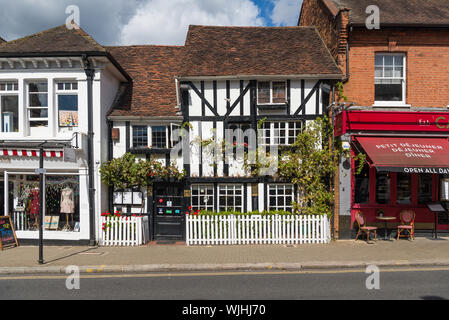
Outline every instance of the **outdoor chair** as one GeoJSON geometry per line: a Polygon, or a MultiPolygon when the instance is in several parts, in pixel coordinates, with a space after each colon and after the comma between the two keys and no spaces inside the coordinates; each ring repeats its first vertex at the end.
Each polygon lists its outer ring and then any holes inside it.
{"type": "Polygon", "coordinates": [[[415,239],[415,232],[414,228],[415,222],[415,212],[412,210],[404,210],[400,212],[400,219],[401,223],[400,224],[397,228],[398,228],[398,234],[397,239],[399,240],[400,237],[407,237],[412,240],[415,239]],[[401,233],[407,230],[407,234],[403,234],[401,233]]]}
{"type": "Polygon", "coordinates": [[[365,216],[361,211],[357,211],[355,214],[355,219],[358,225],[359,229],[355,240],[357,240],[359,236],[363,233],[367,235],[367,241],[371,240],[370,239],[370,231],[374,232],[375,238],[376,241],[377,239],[377,227],[369,226],[366,225],[366,220],[365,216]]]}

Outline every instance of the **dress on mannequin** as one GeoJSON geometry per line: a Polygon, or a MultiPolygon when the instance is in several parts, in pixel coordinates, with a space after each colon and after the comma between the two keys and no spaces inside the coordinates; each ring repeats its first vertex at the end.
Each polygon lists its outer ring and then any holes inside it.
{"type": "Polygon", "coordinates": [[[39,216],[40,202],[39,195],[40,191],[39,188],[35,188],[31,190],[31,195],[30,214],[31,218],[34,218],[34,226],[35,228],[39,228],[39,216]]]}
{"type": "Polygon", "coordinates": [[[69,215],[70,213],[72,220],[72,224],[73,222],[73,215],[75,211],[74,196],[74,190],[69,187],[67,187],[62,190],[61,195],[60,208],[60,212],[66,214],[66,224],[63,229],[70,229],[69,220],[69,215]]]}

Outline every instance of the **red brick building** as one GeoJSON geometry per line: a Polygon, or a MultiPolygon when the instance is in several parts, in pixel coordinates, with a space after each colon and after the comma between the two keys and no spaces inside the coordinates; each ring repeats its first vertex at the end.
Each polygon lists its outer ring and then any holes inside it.
{"type": "MultiPolygon", "coordinates": [[[[377,147],[381,146],[380,137],[386,137],[392,140],[400,137],[402,145],[410,143],[410,139],[418,137],[424,145],[436,145],[447,140],[449,131],[442,121],[448,119],[449,95],[449,2],[445,0],[304,0],[298,24],[302,26],[316,26],[340,68],[345,75],[342,92],[336,93],[336,102],[346,102],[345,106],[336,109],[337,135],[349,143],[353,154],[361,152],[366,154],[369,165],[365,167],[361,175],[354,174],[354,160],[351,166],[343,159],[339,174],[339,187],[336,193],[336,236],[349,237],[354,229],[354,213],[359,210],[364,212],[370,224],[384,225],[377,217],[381,213],[398,218],[388,226],[394,229],[399,222],[400,211],[412,208],[416,213],[416,230],[428,230],[435,227],[434,216],[427,207],[426,203],[445,201],[445,190],[448,176],[444,174],[424,174],[405,172],[412,168],[445,168],[447,164],[441,161],[435,164],[431,160],[416,164],[415,157],[408,157],[400,164],[391,164],[388,171],[379,164],[376,154],[370,154],[365,139],[377,147]],[[373,25],[378,18],[379,26],[373,25]]],[[[439,230],[449,230],[445,215],[440,215],[437,224],[439,230]]],[[[397,153],[395,159],[401,159],[397,153]]]]}

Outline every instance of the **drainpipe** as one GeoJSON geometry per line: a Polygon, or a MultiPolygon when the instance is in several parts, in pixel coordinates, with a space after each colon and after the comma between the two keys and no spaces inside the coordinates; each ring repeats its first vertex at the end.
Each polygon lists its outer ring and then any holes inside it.
{"type": "Polygon", "coordinates": [[[96,241],[95,240],[95,202],[94,195],[95,191],[94,186],[94,181],[93,144],[93,138],[94,134],[93,129],[93,82],[95,74],[95,70],[92,66],[88,58],[87,54],[83,54],[82,57],[84,65],[84,69],[87,77],[88,109],[87,116],[88,114],[88,140],[87,151],[88,173],[88,185],[89,219],[90,230],[89,245],[94,246],[96,241]]]}

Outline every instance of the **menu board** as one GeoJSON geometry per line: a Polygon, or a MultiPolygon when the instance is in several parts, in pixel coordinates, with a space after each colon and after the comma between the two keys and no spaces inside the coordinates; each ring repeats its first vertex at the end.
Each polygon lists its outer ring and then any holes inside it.
{"type": "Polygon", "coordinates": [[[3,249],[4,247],[13,246],[18,246],[18,243],[16,235],[11,221],[11,217],[7,216],[0,216],[0,249],[4,250],[3,249]]]}

